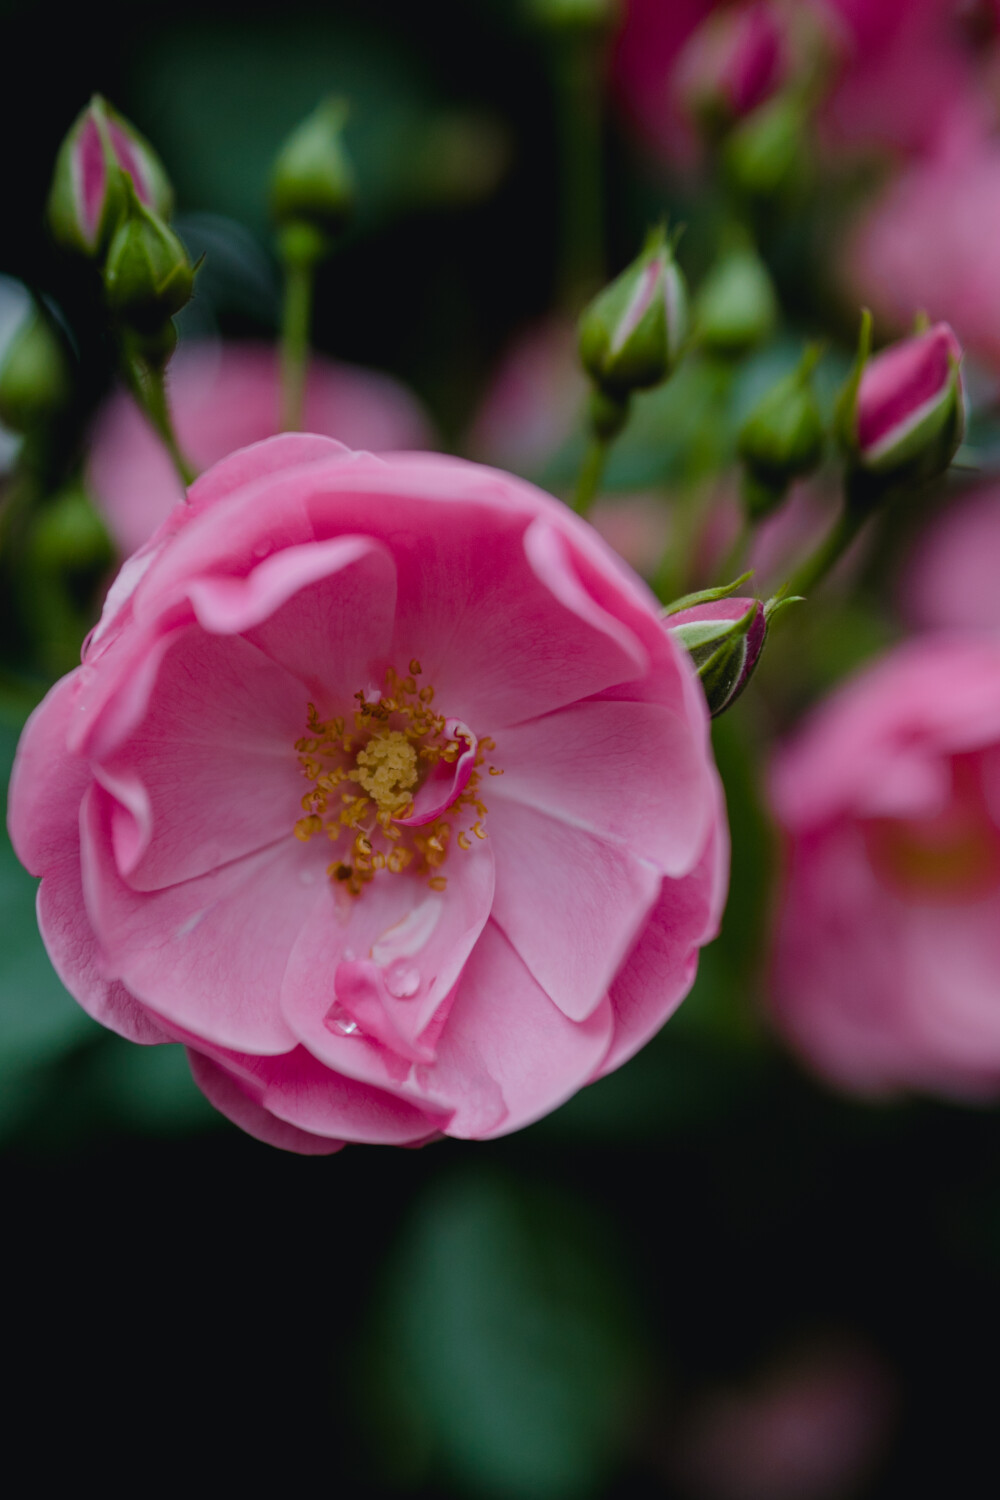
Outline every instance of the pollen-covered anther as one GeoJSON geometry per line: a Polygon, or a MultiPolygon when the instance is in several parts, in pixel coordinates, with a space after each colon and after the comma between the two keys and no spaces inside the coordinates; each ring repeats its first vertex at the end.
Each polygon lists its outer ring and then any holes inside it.
{"type": "MultiPolygon", "coordinates": [[[[482,824],[488,810],[478,795],[485,753],[497,748],[491,738],[480,740],[463,788],[432,822],[413,825],[415,800],[428,777],[447,775],[442,768],[456,765],[475,742],[433,709],[434,687],[417,685],[422,663],[413,658],[406,678],[387,668],[383,690],[358,690],[352,713],[321,720],[314,704],[307,705],[307,734],[294,743],[303,773],[311,785],[300,801],[304,816],[295,823],[294,835],[304,843],[322,831],[335,844],[344,831],[352,835],[349,853],[328,865],[327,876],[356,896],[382,869],[396,875],[407,871],[425,879],[432,890],[445,890],[448,878],[439,872],[447,858],[455,824],[454,840],[463,852],[488,836],[482,824]],[[476,819],[459,827],[466,816],[476,819]]],[[[489,775],[503,775],[502,769],[489,765],[489,775]]]]}

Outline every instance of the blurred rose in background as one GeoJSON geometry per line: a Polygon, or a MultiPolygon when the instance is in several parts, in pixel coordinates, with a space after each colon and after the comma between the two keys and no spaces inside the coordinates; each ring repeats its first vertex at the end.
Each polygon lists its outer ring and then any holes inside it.
{"type": "MultiPolygon", "coordinates": [[[[199,472],[237,449],[267,438],[280,430],[278,350],[274,345],[208,343],[183,345],[170,367],[170,387],[178,439],[191,462],[199,472]]],[[[88,466],[88,481],[118,550],[127,555],[145,543],[182,494],[180,482],[160,442],[127,393],[120,391],[111,397],[96,420],[88,466]]],[[[306,399],[304,430],[335,438],[353,448],[375,451],[425,449],[433,443],[430,421],[416,398],[391,376],[315,356],[311,364],[306,399]]]]}

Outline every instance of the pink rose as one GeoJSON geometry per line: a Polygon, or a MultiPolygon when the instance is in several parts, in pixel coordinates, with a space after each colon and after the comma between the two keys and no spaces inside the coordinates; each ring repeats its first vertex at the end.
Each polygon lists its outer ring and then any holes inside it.
{"type": "Polygon", "coordinates": [[[777,760],[771,785],[773,807],[787,839],[787,869],[776,933],[772,1000],[776,1023],[789,1040],[816,1069],[847,1089],[876,1094],[910,1086],[960,1098],[995,1097],[1000,1091],[1000,948],[996,942],[1000,916],[1000,641],[971,637],[926,637],[899,648],[827,701],[777,760]]]}
{"type": "MultiPolygon", "coordinates": [[[[169,369],[171,405],[181,446],[196,468],[202,471],[231,452],[274,434],[279,430],[279,373],[277,348],[268,344],[182,344],[169,369]]],[[[182,493],[179,480],[160,443],[130,397],[123,391],[112,397],[98,416],[88,468],[88,481],[117,546],[126,556],[142,545],[166,517],[182,493]]],[[[414,397],[390,376],[316,357],[312,358],[306,402],[307,429],[337,439],[351,447],[373,451],[426,448],[431,442],[430,424],[414,397]]]]}
{"type": "Polygon", "coordinates": [[[186,1041],[196,1079],[214,1104],[252,1134],[295,1151],[330,1152],[346,1141],[417,1143],[437,1134],[490,1137],[524,1126],[627,1059],[658,1029],[691,985],[699,948],[716,930],[726,877],[726,833],[701,691],[688,662],[665,633],[654,597],[588,527],[552,498],[502,473],[436,455],[370,456],[317,436],[285,435],[232,455],[201,478],[144,549],[125,563],[79,669],[54,687],[25,729],[12,780],[10,826],[17,853],[42,880],[38,906],[43,937],[62,979],[92,1016],[135,1041],[186,1041]]]}

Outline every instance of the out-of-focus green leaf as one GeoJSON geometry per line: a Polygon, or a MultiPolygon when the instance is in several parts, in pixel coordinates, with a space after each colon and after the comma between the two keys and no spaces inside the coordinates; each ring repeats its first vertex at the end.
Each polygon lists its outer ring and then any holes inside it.
{"type": "Polygon", "coordinates": [[[637,1342],[620,1292],[623,1270],[598,1250],[599,1230],[572,1200],[541,1193],[479,1170],[439,1179],[418,1205],[389,1266],[371,1348],[371,1417],[380,1434],[380,1447],[399,1474],[414,1477],[422,1470],[447,1475],[466,1494],[509,1500],[566,1500],[592,1494],[607,1473],[635,1394],[640,1365],[637,1342]]]}
{"type": "Polygon", "coordinates": [[[194,1084],[183,1046],[173,1044],[138,1046],[109,1033],[87,1060],[83,1087],[103,1116],[132,1131],[161,1135],[184,1134],[220,1123],[222,1119],[194,1084]]]}
{"type": "MultiPolygon", "coordinates": [[[[0,836],[0,1090],[5,1096],[5,1106],[0,1116],[0,1130],[22,1112],[18,1100],[28,1103],[26,1075],[71,1049],[97,1030],[94,1024],[68,994],[52,968],[38,932],[35,910],[36,881],[20,866],[4,829],[0,836]]],[[[5,794],[20,725],[0,719],[0,784],[5,794]]]]}
{"type": "Polygon", "coordinates": [[[230,216],[262,235],[267,229],[267,186],[273,160],[286,137],[321,100],[332,94],[344,95],[351,107],[344,138],[362,190],[358,211],[360,225],[382,217],[390,206],[411,197],[410,167],[434,112],[409,58],[388,39],[361,34],[330,18],[285,15],[274,21],[246,15],[238,27],[217,18],[165,33],[159,31],[139,61],[133,110],[149,121],[183,203],[192,208],[230,216]]]}

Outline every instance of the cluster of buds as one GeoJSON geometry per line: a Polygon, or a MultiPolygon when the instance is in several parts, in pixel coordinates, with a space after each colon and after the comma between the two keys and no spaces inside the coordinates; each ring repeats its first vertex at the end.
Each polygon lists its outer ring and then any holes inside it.
{"type": "Polygon", "coordinates": [[[665,230],[661,225],[651,232],[639,256],[589,304],[581,317],[579,327],[580,358],[595,387],[590,419],[598,437],[611,438],[624,425],[631,393],[659,385],[672,373],[684,349],[689,323],[687,289],[665,230]]]}
{"type": "Polygon", "coordinates": [[[806,153],[809,120],[839,45],[838,31],[824,7],[810,0],[746,0],[712,9],[681,50],[673,74],[673,91],[681,108],[705,139],[722,147],[722,164],[733,187],[752,199],[771,199],[784,193],[802,177],[807,165],[806,153]]]}
{"type": "Polygon", "coordinates": [[[173,347],[172,317],[189,301],[193,288],[195,271],[185,248],[167,222],[174,202],[171,186],[157,155],[135,128],[99,96],[94,96],[73,124],[59,152],[47,211],[53,235],[65,248],[97,262],[101,267],[108,304],[124,334],[140,342],[147,357],[163,361],[173,347]]]}
{"type": "Polygon", "coordinates": [[[871,508],[896,489],[935,478],[946,470],[964,434],[964,404],[960,371],[962,352],[955,335],[945,322],[922,329],[871,358],[871,319],[867,311],[863,315],[856,362],[838,403],[837,434],[848,464],[847,492],[849,504],[862,511],[871,508]]]}

